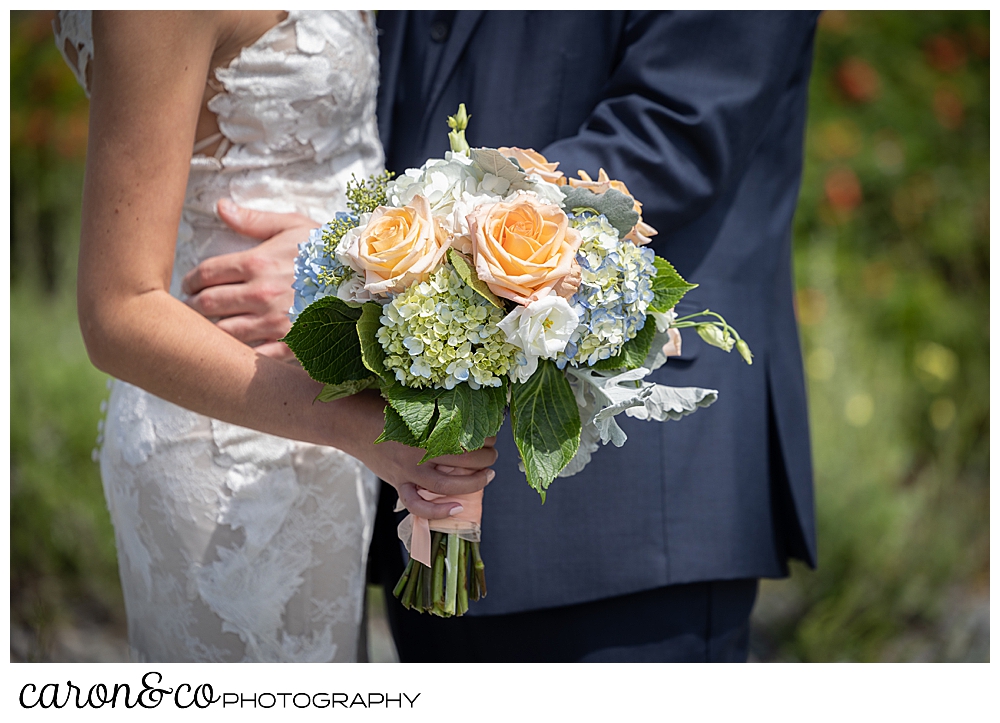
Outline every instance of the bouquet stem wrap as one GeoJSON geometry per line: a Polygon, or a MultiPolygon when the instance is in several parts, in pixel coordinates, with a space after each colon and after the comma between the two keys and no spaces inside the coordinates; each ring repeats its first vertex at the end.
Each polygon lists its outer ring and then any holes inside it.
{"type": "MultiPolygon", "coordinates": [[[[477,543],[481,540],[481,526],[483,490],[468,494],[446,496],[419,488],[418,493],[424,500],[442,503],[458,503],[464,508],[461,513],[445,519],[429,520],[410,513],[399,525],[397,529],[398,535],[411,557],[431,568],[431,530],[456,535],[458,538],[477,543]]],[[[405,509],[399,500],[394,511],[401,511],[405,509]]]]}
{"type": "MultiPolygon", "coordinates": [[[[464,614],[468,609],[469,600],[479,600],[486,594],[485,568],[479,553],[483,492],[448,496],[421,489],[417,492],[426,501],[455,502],[463,506],[462,512],[443,520],[429,520],[410,513],[398,526],[398,536],[410,554],[410,559],[393,593],[405,608],[447,617],[464,614]]],[[[396,511],[402,511],[402,504],[397,502],[396,511]]]]}

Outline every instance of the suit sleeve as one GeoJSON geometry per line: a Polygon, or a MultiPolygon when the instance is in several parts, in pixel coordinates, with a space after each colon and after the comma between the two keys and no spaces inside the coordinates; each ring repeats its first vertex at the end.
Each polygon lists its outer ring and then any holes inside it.
{"type": "Polygon", "coordinates": [[[595,176],[599,167],[624,182],[644,206],[644,218],[662,231],[679,228],[701,215],[743,173],[774,112],[779,99],[791,80],[806,67],[818,12],[699,12],[630,13],[624,26],[618,59],[595,108],[575,135],[555,141],[541,152],[569,176],[582,169],[595,176]]]}

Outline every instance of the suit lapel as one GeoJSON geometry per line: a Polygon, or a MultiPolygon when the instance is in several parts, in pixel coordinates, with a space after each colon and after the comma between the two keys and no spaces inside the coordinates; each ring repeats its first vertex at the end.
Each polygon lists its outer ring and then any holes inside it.
{"type": "MultiPolygon", "coordinates": [[[[444,89],[471,37],[486,11],[459,11],[456,15],[440,64],[438,72],[434,80],[425,110],[422,126],[421,136],[426,137],[432,113],[444,89]]],[[[449,109],[450,113],[457,109],[449,109]]]]}

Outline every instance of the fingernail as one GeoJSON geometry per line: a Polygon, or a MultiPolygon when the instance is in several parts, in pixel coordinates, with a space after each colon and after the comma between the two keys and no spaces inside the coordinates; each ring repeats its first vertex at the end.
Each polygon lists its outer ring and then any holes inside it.
{"type": "Polygon", "coordinates": [[[449,511],[449,516],[455,516],[459,514],[464,511],[463,507],[459,505],[453,508],[449,511]]]}
{"type": "Polygon", "coordinates": [[[495,477],[496,474],[494,470],[491,469],[487,471],[487,482],[491,482],[495,477]]]}
{"type": "Polygon", "coordinates": [[[234,202],[227,198],[223,198],[218,201],[218,206],[219,210],[230,213],[234,212],[236,207],[234,202]]]}
{"type": "Polygon", "coordinates": [[[455,468],[451,466],[441,465],[437,465],[438,470],[446,474],[449,474],[455,471],[455,468]]]}

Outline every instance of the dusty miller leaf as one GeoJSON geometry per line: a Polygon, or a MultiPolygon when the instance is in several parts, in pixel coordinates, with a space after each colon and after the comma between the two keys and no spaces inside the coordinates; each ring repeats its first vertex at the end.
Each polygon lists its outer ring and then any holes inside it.
{"type": "Polygon", "coordinates": [[[603,214],[611,225],[619,232],[619,237],[623,238],[629,233],[639,220],[639,213],[634,210],[634,202],[632,198],[614,189],[610,189],[602,194],[598,194],[588,189],[580,187],[562,188],[566,196],[562,206],[567,212],[571,212],[575,209],[592,209],[599,214],[603,214]]]}
{"type": "Polygon", "coordinates": [[[470,151],[471,159],[485,172],[507,180],[511,185],[526,180],[526,174],[507,158],[493,148],[475,148],[470,151]]]}

